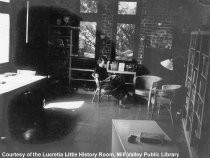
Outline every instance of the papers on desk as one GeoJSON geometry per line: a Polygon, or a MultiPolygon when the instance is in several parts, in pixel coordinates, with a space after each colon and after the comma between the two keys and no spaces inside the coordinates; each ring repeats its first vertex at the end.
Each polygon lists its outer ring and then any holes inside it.
{"type": "Polygon", "coordinates": [[[18,74],[19,75],[6,77],[2,81],[6,82],[4,84],[0,84],[0,94],[1,94],[12,91],[13,90],[17,89],[30,84],[36,82],[45,78],[46,78],[45,76],[41,76],[31,75],[26,77],[26,75],[18,74]]]}
{"type": "Polygon", "coordinates": [[[28,70],[22,70],[18,69],[17,72],[17,74],[26,75],[36,75],[36,71],[28,70]]]}

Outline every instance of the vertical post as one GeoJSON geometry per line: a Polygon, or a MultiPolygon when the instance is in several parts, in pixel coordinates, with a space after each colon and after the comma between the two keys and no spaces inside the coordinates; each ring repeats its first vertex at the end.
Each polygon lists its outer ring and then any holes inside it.
{"type": "Polygon", "coordinates": [[[29,17],[29,1],[27,1],[27,7],[26,20],[26,43],[28,43],[28,31],[29,17]]]}
{"type": "Polygon", "coordinates": [[[72,36],[73,32],[71,27],[70,30],[71,28],[70,33],[70,46],[69,59],[69,87],[71,83],[71,64],[72,60],[71,62],[72,54],[72,36]]]}

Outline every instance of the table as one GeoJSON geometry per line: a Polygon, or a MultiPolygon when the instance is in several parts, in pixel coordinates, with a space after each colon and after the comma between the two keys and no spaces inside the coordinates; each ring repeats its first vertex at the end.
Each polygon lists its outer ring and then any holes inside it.
{"type": "Polygon", "coordinates": [[[166,154],[171,154],[170,158],[180,156],[178,147],[172,141],[167,135],[158,125],[155,121],[149,120],[112,120],[112,153],[113,153],[115,157],[126,158],[130,157],[135,158],[139,157],[143,158],[150,157],[156,157],[154,158],[161,157],[167,157],[166,154]],[[134,144],[130,143],[127,141],[128,137],[132,132],[136,135],[140,135],[141,132],[148,132],[164,134],[165,136],[165,140],[167,140],[167,143],[161,144],[154,144],[142,143],[134,144]]]}
{"type": "Polygon", "coordinates": [[[135,85],[136,72],[126,71],[120,71],[108,70],[108,73],[118,74],[127,75],[133,75],[133,83],[131,84],[135,85]]]}
{"type": "MultiPolygon", "coordinates": [[[[127,82],[124,84],[129,84],[133,86],[133,90],[135,85],[136,72],[126,71],[121,71],[107,70],[108,73],[113,74],[129,75],[132,75],[133,77],[133,79],[131,83],[127,82]]],[[[71,71],[86,72],[91,74],[95,71],[92,69],[87,69],[75,68],[71,68],[71,71]]],[[[72,75],[70,76],[71,80],[82,81],[88,81],[95,82],[93,78],[89,79],[81,78],[76,78],[72,77],[72,75]]]]}
{"type": "MultiPolygon", "coordinates": [[[[19,94],[28,88],[29,88],[35,85],[40,81],[46,78],[45,76],[31,75],[23,75],[17,74],[19,75],[6,77],[2,80],[5,82],[4,84],[0,84],[0,137],[1,139],[5,138],[9,139],[10,137],[10,133],[8,129],[8,106],[10,102],[15,95],[19,94]]],[[[2,83],[2,81],[0,82],[2,83]]]]}

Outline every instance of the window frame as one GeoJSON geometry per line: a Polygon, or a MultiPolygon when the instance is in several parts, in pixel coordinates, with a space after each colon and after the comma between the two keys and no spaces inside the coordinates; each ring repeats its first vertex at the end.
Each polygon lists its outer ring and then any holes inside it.
{"type": "MultiPolygon", "coordinates": [[[[86,58],[89,59],[96,59],[96,61],[99,57],[99,53],[97,52],[100,52],[100,36],[101,20],[101,10],[102,10],[101,6],[102,0],[98,0],[97,7],[97,13],[86,13],[80,12],[80,0],[78,2],[79,8],[78,6],[79,10],[79,16],[81,17],[79,23],[82,21],[91,22],[96,22],[96,33],[95,54],[95,58],[86,58]]],[[[79,33],[78,36],[78,42],[77,46],[78,48],[76,49],[79,49],[79,33]]]]}
{"type": "MultiPolygon", "coordinates": [[[[83,19],[84,20],[80,20],[79,23],[79,27],[80,25],[80,23],[83,22],[91,22],[89,23],[94,22],[96,23],[96,30],[95,35],[96,33],[95,44],[95,57],[93,58],[89,58],[91,59],[95,59],[96,57],[96,52],[97,38],[97,31],[98,23],[95,21],[91,21],[89,20],[87,21],[83,19]]],[[[78,51],[79,49],[79,43],[80,37],[77,38],[79,38],[78,41],[78,45],[77,43],[78,47],[78,51]]],[[[84,58],[88,58],[89,59],[88,57],[84,57],[84,58]]]]}
{"type": "MultiPolygon", "coordinates": [[[[133,49],[133,58],[136,59],[138,58],[139,42],[138,42],[140,38],[140,34],[141,12],[141,6],[142,2],[137,0],[116,0],[114,12],[113,27],[113,41],[112,52],[111,57],[112,55],[112,60],[116,60],[116,42],[117,28],[117,24],[119,23],[130,24],[134,24],[135,26],[135,30],[134,45],[135,47],[133,49]],[[134,15],[122,14],[118,14],[118,2],[121,2],[119,1],[128,2],[135,2],[137,3],[136,14],[134,15]]],[[[116,61],[123,62],[125,61],[119,60],[116,61]]],[[[131,61],[127,61],[125,62],[129,62],[131,61]]]]}
{"type": "Polygon", "coordinates": [[[130,16],[134,16],[137,15],[137,11],[136,9],[136,14],[119,14],[118,11],[119,8],[118,7],[119,2],[136,2],[136,6],[137,4],[136,8],[137,10],[138,2],[137,0],[117,0],[117,15],[121,15],[126,16],[126,15],[130,16]]]}
{"type": "Polygon", "coordinates": [[[97,7],[96,5],[97,9],[97,12],[95,13],[89,13],[81,12],[80,8],[81,6],[81,0],[79,0],[79,10],[80,14],[90,14],[90,15],[94,14],[98,14],[99,10],[99,4],[100,0],[96,0],[97,2],[97,7]]]}
{"type": "Polygon", "coordinates": [[[9,16],[9,62],[4,63],[0,63],[0,73],[6,72],[10,70],[11,70],[11,69],[13,66],[13,56],[11,52],[12,46],[11,48],[12,44],[12,28],[13,24],[11,18],[12,18],[11,16],[11,0],[10,1],[10,2],[4,2],[0,1],[0,13],[4,14],[8,14],[9,16]]]}

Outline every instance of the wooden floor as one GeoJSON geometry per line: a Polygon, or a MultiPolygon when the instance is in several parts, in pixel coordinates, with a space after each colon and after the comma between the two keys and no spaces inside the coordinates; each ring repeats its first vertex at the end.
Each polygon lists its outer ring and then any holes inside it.
{"type": "MultiPolygon", "coordinates": [[[[98,152],[111,153],[111,137],[112,119],[142,120],[148,119],[148,114],[147,107],[143,104],[141,100],[135,101],[133,99],[129,100],[124,100],[125,104],[130,108],[125,109],[118,107],[116,100],[111,97],[108,101],[105,95],[100,104],[96,103],[98,102],[91,103],[92,95],[86,94],[74,94],[72,95],[55,99],[52,102],[56,101],[60,103],[67,102],[70,104],[75,101],[84,101],[81,107],[75,110],[57,109],[45,109],[42,115],[40,115],[39,119],[30,125],[22,123],[21,125],[11,126],[10,130],[12,134],[12,140],[6,140],[0,143],[0,152],[19,152],[54,153],[61,152],[59,153],[70,152],[90,152],[88,153],[98,152]]],[[[180,152],[183,158],[189,158],[187,147],[182,128],[181,121],[176,124],[175,127],[172,127],[169,115],[163,108],[159,117],[154,117],[158,124],[167,134],[170,138],[176,142],[180,149],[180,152]]],[[[25,118],[25,120],[29,120],[31,118],[25,118]]]]}

